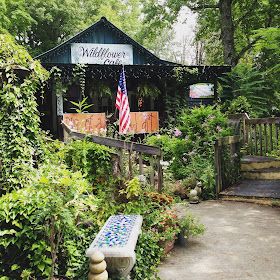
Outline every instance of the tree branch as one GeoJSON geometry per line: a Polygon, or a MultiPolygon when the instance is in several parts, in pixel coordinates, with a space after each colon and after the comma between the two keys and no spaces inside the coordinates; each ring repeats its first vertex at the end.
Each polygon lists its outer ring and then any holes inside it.
{"type": "Polygon", "coordinates": [[[258,0],[255,0],[250,7],[251,8],[248,8],[245,14],[239,18],[234,21],[234,25],[235,27],[241,22],[253,11],[254,7],[258,4],[258,0]]]}
{"type": "Polygon", "coordinates": [[[217,4],[203,4],[194,6],[190,5],[187,5],[187,7],[193,11],[197,11],[205,9],[218,9],[219,7],[219,5],[217,4]]]}
{"type": "Polygon", "coordinates": [[[246,46],[236,55],[235,60],[235,64],[239,63],[238,62],[245,53],[253,47],[256,42],[261,38],[259,37],[257,38],[252,41],[246,46]]]}

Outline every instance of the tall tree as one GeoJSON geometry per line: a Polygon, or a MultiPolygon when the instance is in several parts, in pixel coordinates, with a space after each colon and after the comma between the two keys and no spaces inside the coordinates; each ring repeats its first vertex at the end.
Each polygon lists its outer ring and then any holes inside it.
{"type": "Polygon", "coordinates": [[[156,0],[149,0],[146,5],[147,21],[151,21],[156,27],[156,22],[160,26],[164,23],[168,25],[176,21],[179,13],[183,7],[188,7],[193,11],[198,13],[199,17],[199,32],[204,34],[206,30],[211,33],[216,33],[217,39],[221,42],[223,53],[223,63],[235,66],[251,47],[258,41],[258,37],[252,40],[250,37],[255,29],[272,27],[279,25],[279,9],[280,5],[278,0],[212,0],[208,1],[204,0],[167,0],[163,2],[156,0]],[[208,21],[203,19],[208,17],[208,21]]]}
{"type": "Polygon", "coordinates": [[[17,42],[27,47],[33,55],[44,51],[56,45],[71,35],[78,30],[80,21],[79,14],[81,14],[81,9],[77,1],[69,0],[50,0],[46,1],[38,0],[2,0],[3,6],[5,6],[4,16],[9,19],[1,24],[0,25],[11,33],[16,38],[17,42]]]}
{"type": "Polygon", "coordinates": [[[81,1],[72,0],[0,0],[0,30],[5,29],[15,37],[18,43],[27,47],[31,54],[34,55],[41,53],[55,46],[97,21],[104,15],[118,27],[131,36],[142,43],[145,38],[143,30],[149,27],[143,24],[142,10],[143,6],[140,0],[109,0],[105,2],[101,0],[79,0],[81,1]]]}

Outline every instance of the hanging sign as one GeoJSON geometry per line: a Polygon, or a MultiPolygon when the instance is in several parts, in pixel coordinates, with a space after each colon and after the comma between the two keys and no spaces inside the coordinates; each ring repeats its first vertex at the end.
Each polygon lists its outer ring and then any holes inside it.
{"type": "Polygon", "coordinates": [[[63,122],[71,129],[82,133],[91,134],[95,134],[97,135],[101,133],[101,134],[106,132],[106,122],[105,113],[68,113],[63,115],[63,122]]]}
{"type": "Polygon", "coordinates": [[[132,45],[122,44],[106,44],[84,43],[72,43],[71,46],[71,62],[74,64],[80,63],[83,64],[106,64],[127,65],[133,65],[133,49],[132,45]]]}
{"type": "Polygon", "coordinates": [[[130,113],[131,121],[131,128],[132,132],[136,134],[149,133],[154,133],[159,131],[159,116],[157,111],[149,111],[145,112],[132,112],[130,113]]]}

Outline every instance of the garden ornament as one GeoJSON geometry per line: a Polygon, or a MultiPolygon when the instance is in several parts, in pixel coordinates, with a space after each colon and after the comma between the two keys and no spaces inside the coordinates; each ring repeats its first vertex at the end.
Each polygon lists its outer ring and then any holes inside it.
{"type": "Polygon", "coordinates": [[[108,280],[108,273],[106,270],[107,265],[105,261],[105,257],[103,253],[97,250],[93,252],[90,258],[89,270],[90,270],[89,274],[88,275],[88,280],[108,280]]]}
{"type": "Polygon", "coordinates": [[[199,203],[199,199],[197,190],[193,189],[189,192],[189,201],[191,204],[195,204],[199,203]]]}
{"type": "Polygon", "coordinates": [[[194,188],[197,192],[198,197],[200,197],[200,196],[202,192],[202,184],[199,180],[199,183],[198,181],[195,188],[194,188]]]}

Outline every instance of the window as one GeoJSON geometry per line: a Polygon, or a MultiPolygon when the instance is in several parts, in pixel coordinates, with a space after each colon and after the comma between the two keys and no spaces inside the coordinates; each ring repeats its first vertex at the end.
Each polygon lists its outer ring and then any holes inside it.
{"type": "Polygon", "coordinates": [[[195,99],[200,98],[198,99],[205,98],[213,98],[214,96],[214,84],[206,83],[200,83],[191,85],[190,84],[189,97],[195,99]]]}

